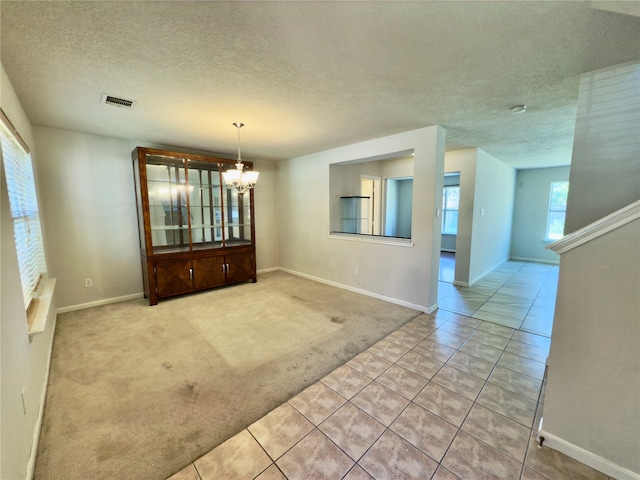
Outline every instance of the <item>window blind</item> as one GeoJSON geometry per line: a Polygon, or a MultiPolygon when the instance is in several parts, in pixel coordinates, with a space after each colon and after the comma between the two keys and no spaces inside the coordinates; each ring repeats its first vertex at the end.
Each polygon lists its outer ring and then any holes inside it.
{"type": "Polygon", "coordinates": [[[46,267],[32,164],[31,157],[29,153],[23,146],[13,127],[3,114],[0,124],[0,140],[12,220],[23,293],[26,310],[32,301],[40,279],[46,273],[46,267]]]}

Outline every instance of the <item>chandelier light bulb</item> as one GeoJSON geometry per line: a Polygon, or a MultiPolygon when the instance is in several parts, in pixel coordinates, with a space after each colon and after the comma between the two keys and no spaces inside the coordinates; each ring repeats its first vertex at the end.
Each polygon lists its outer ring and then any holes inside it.
{"type": "Polygon", "coordinates": [[[245,124],[241,122],[234,122],[233,125],[238,129],[238,155],[236,164],[234,168],[228,170],[222,174],[227,188],[234,189],[241,195],[254,187],[257,181],[259,173],[251,170],[247,171],[244,171],[244,165],[241,158],[240,139],[240,130],[245,124]]]}

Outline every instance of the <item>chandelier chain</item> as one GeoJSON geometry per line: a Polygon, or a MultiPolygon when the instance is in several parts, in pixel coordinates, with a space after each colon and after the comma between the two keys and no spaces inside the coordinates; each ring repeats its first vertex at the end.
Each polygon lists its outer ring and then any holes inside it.
{"type": "Polygon", "coordinates": [[[241,155],[240,136],[240,129],[245,125],[241,122],[234,122],[233,125],[237,127],[237,142],[238,154],[237,161],[238,163],[242,163],[241,155]]]}

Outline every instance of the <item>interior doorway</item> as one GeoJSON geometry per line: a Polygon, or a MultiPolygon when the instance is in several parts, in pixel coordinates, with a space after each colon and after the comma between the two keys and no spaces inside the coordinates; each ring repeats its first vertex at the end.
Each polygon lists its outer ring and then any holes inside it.
{"type": "Polygon", "coordinates": [[[371,201],[367,203],[368,212],[362,212],[363,218],[367,218],[371,219],[367,232],[362,232],[372,235],[380,235],[381,211],[381,178],[373,176],[363,175],[361,177],[361,195],[365,197],[369,197],[371,201]]]}
{"type": "Polygon", "coordinates": [[[460,171],[448,172],[444,174],[442,207],[441,238],[441,250],[439,270],[439,280],[448,283],[453,283],[455,279],[455,256],[457,248],[458,221],[458,217],[460,201],[460,171]]]}

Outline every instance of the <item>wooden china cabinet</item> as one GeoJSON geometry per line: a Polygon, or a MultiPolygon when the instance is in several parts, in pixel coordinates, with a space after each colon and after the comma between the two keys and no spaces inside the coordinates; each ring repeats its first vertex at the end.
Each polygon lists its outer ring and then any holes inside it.
{"type": "MultiPolygon", "coordinates": [[[[257,281],[256,271],[253,190],[239,195],[235,189],[227,189],[222,180],[222,172],[235,166],[235,161],[211,157],[138,147],[132,153],[134,170],[144,291],[151,305],[156,305],[159,299],[248,280],[257,281]]],[[[245,168],[252,169],[251,162],[244,162],[245,168]]]]}

